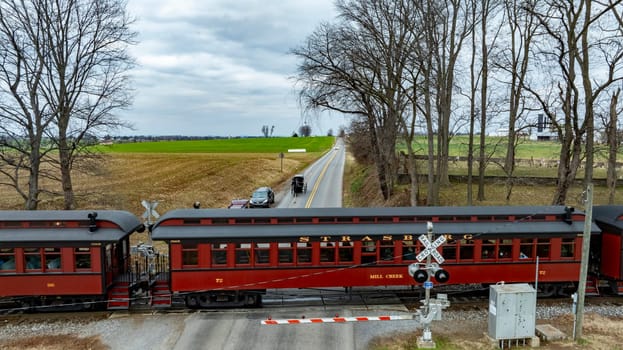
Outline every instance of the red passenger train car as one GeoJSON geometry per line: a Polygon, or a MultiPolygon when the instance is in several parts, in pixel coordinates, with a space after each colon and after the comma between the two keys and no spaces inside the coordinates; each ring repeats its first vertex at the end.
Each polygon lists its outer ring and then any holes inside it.
{"type": "MultiPolygon", "coordinates": [[[[141,246],[135,252],[142,252],[140,265],[130,246],[130,235],[145,228],[138,217],[123,211],[0,211],[0,306],[52,310],[53,306],[65,304],[77,308],[106,307],[110,309],[127,309],[140,302],[143,308],[148,301],[153,307],[167,307],[180,298],[191,308],[230,305],[258,306],[267,290],[281,288],[365,287],[390,286],[399,290],[423,287],[412,277],[413,271],[408,267],[421,262],[416,257],[426,250],[421,238],[428,233],[428,222],[432,223],[433,240],[443,235],[445,243],[435,248],[444,260],[441,266],[450,276],[448,281],[432,280],[434,284],[479,284],[537,282],[540,295],[552,295],[578,289],[585,214],[563,206],[490,206],[483,207],[326,208],[246,210],[238,211],[223,209],[183,209],[166,212],[151,229],[152,239],[168,243],[169,255],[157,260],[151,247],[141,246]]],[[[588,293],[607,289],[610,293],[623,294],[623,206],[595,206],[591,234],[588,293]]]]}
{"type": "MultiPolygon", "coordinates": [[[[442,266],[451,275],[447,284],[491,284],[499,282],[538,282],[540,293],[552,295],[568,287],[577,289],[580,267],[584,214],[563,206],[490,206],[484,207],[330,208],[283,209],[277,208],[258,211],[233,211],[224,209],[174,210],[167,213],[153,226],[152,239],[168,242],[170,254],[169,286],[172,293],[184,297],[188,307],[208,307],[220,302],[235,305],[258,305],[266,289],[377,286],[403,286],[407,288],[418,285],[410,275],[407,268],[424,248],[418,237],[427,233],[427,223],[432,222],[435,237],[445,235],[446,243],[436,249],[445,260],[442,266]]],[[[601,231],[593,223],[591,232],[597,235],[601,231]]]]}
{"type": "Polygon", "coordinates": [[[130,234],[144,227],[137,217],[125,211],[102,210],[104,211],[0,211],[0,297],[3,304],[28,309],[50,310],[56,305],[67,304],[77,309],[88,309],[102,306],[112,308],[119,306],[112,303],[114,284],[130,271],[129,261],[130,253],[129,238],[130,234]]]}
{"type": "Polygon", "coordinates": [[[591,273],[597,279],[604,282],[611,293],[616,294],[623,294],[623,206],[609,205],[595,206],[593,209],[593,219],[599,226],[601,230],[601,234],[592,238],[591,243],[591,257],[593,261],[591,273]]]}

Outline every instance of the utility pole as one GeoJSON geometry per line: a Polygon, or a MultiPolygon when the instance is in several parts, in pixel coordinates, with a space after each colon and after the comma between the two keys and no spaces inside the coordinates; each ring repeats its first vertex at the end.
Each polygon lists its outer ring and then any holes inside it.
{"type": "Polygon", "coordinates": [[[590,243],[592,227],[593,188],[593,184],[591,183],[587,185],[586,194],[586,199],[585,214],[584,229],[582,243],[582,248],[581,267],[578,286],[578,302],[576,314],[576,319],[574,333],[574,340],[577,341],[582,338],[582,330],[584,314],[584,303],[588,269],[590,250],[590,243]]]}

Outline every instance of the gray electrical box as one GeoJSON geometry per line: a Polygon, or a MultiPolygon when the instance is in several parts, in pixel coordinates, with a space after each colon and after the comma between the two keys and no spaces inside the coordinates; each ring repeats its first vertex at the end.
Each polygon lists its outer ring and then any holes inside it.
{"type": "Polygon", "coordinates": [[[519,284],[499,284],[490,286],[488,325],[488,333],[491,338],[498,340],[529,338],[535,336],[536,304],[536,292],[534,288],[524,282],[519,284]]]}

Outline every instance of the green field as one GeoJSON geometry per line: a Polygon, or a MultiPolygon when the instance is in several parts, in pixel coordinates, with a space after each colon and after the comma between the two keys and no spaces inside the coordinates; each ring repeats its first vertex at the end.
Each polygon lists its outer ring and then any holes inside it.
{"type": "Polygon", "coordinates": [[[166,141],[128,143],[122,143],[110,145],[100,145],[95,148],[102,152],[125,153],[275,153],[286,152],[290,149],[304,149],[308,152],[321,152],[330,148],[335,141],[334,137],[325,136],[323,137],[282,137],[260,138],[234,138],[230,139],[166,141]]]}
{"type": "MultiPolygon", "coordinates": [[[[521,139],[516,149],[516,159],[558,159],[560,151],[560,143],[553,141],[533,141],[526,139],[521,139]]],[[[490,137],[486,138],[486,150],[487,156],[491,156],[497,158],[502,158],[506,156],[507,139],[502,137],[490,137]]],[[[450,140],[449,157],[467,157],[468,153],[468,144],[469,140],[467,136],[455,136],[450,140]]],[[[417,136],[414,142],[414,150],[417,155],[427,155],[427,143],[426,138],[422,136],[417,136]]],[[[606,145],[599,145],[595,145],[596,150],[595,161],[606,161],[606,145]]],[[[474,154],[476,157],[479,153],[478,138],[475,138],[474,154]]],[[[402,142],[397,143],[397,149],[406,151],[406,145],[402,142]]],[[[623,157],[623,153],[619,152],[619,157],[623,157]]]]}

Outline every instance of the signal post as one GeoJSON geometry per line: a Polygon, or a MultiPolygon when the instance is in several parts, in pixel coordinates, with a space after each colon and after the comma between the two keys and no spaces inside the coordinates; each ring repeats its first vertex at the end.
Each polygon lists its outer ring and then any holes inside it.
{"type": "Polygon", "coordinates": [[[444,283],[448,281],[450,274],[439,266],[446,260],[436,249],[447,241],[443,234],[433,241],[433,226],[432,222],[427,222],[427,235],[421,235],[418,239],[425,247],[417,256],[418,263],[411,264],[408,268],[408,272],[414,279],[417,283],[423,283],[425,290],[425,298],[423,308],[423,312],[419,311],[420,322],[423,328],[423,336],[418,338],[418,348],[435,348],[436,345],[432,339],[432,333],[430,329],[430,324],[432,320],[441,320],[441,310],[449,306],[449,302],[446,294],[438,294],[436,298],[431,299],[430,292],[433,286],[431,278],[432,273],[438,283],[444,283]],[[426,258],[426,264],[420,263],[426,258]],[[431,262],[434,257],[436,263],[431,262]]]}

